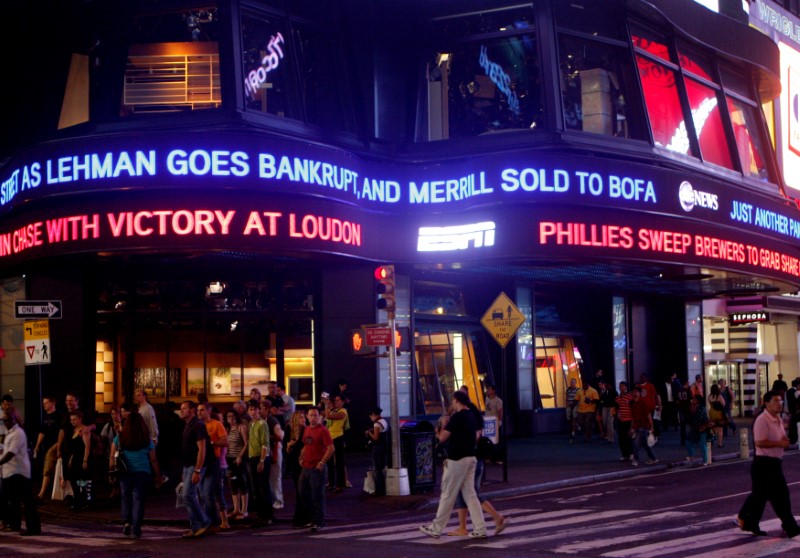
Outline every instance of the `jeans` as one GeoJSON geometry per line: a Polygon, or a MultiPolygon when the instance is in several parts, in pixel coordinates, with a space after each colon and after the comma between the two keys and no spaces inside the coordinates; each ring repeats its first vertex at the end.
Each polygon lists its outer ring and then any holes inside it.
{"type": "Polygon", "coordinates": [[[375,486],[375,495],[386,495],[386,487],[385,470],[387,459],[387,449],[386,445],[380,444],[373,444],[371,448],[371,457],[375,486]]]}
{"type": "Polygon", "coordinates": [[[638,462],[639,460],[640,449],[644,448],[649,459],[654,461],[656,458],[655,454],[647,443],[647,439],[650,432],[649,428],[640,428],[636,430],[636,435],[634,451],[634,460],[638,462]]]}
{"type": "Polygon", "coordinates": [[[708,455],[707,436],[707,432],[698,432],[696,433],[692,432],[687,438],[687,454],[689,458],[694,458],[695,446],[699,445],[701,453],[703,459],[703,463],[709,463],[708,455]]]}
{"type": "Polygon", "coordinates": [[[299,480],[299,495],[306,515],[311,517],[312,524],[320,527],[324,526],[326,506],[325,493],[325,485],[327,474],[327,464],[321,471],[317,468],[303,468],[299,480]]]}
{"type": "Polygon", "coordinates": [[[204,470],[201,470],[201,482],[196,485],[192,483],[192,477],[194,470],[194,465],[187,467],[183,467],[182,474],[183,487],[182,498],[187,511],[191,531],[196,531],[202,528],[206,528],[211,525],[211,521],[206,514],[199,500],[199,488],[201,485],[204,470]]]}
{"type": "Polygon", "coordinates": [[[143,472],[134,472],[120,476],[121,511],[121,517],[123,524],[130,524],[132,527],[132,534],[137,537],[142,535],[142,529],[147,488],[151,480],[151,474],[143,472]]]}
{"type": "Polygon", "coordinates": [[[431,527],[435,533],[440,534],[448,522],[458,494],[461,493],[466,503],[475,533],[486,534],[486,529],[480,502],[476,493],[474,483],[476,464],[476,459],[473,455],[457,460],[446,459],[441,484],[441,490],[439,506],[431,527]]]}
{"type": "Polygon", "coordinates": [[[270,477],[271,461],[268,455],[263,464],[263,470],[258,473],[258,468],[260,456],[250,457],[250,469],[255,505],[259,519],[266,521],[273,519],[272,497],[270,486],[270,477]]]}
{"type": "Polygon", "coordinates": [[[213,524],[217,524],[221,521],[216,504],[215,499],[218,495],[220,484],[221,474],[218,460],[214,460],[205,470],[205,472],[200,483],[200,489],[203,507],[205,514],[213,524]]]}
{"type": "Polygon", "coordinates": [[[344,489],[346,484],[345,450],[345,435],[333,439],[335,452],[334,453],[334,467],[330,467],[328,477],[330,486],[344,489]]]}
{"type": "Polygon", "coordinates": [[[281,507],[284,505],[283,497],[282,482],[283,460],[283,452],[282,445],[278,444],[273,450],[277,458],[277,462],[271,464],[269,477],[272,499],[272,503],[281,507]]]}

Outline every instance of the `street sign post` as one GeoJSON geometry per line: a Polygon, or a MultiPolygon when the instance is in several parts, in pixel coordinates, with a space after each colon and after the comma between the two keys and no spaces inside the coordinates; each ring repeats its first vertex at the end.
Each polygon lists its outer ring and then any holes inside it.
{"type": "Polygon", "coordinates": [[[51,357],[49,333],[49,320],[38,320],[24,322],[24,334],[25,366],[32,365],[49,364],[51,361],[51,357]]]}
{"type": "Polygon", "coordinates": [[[60,300],[44,301],[26,301],[15,301],[15,318],[22,319],[62,319],[62,303],[60,300]]]}
{"type": "Polygon", "coordinates": [[[374,347],[387,346],[392,345],[392,332],[390,327],[368,327],[364,329],[365,333],[365,343],[367,346],[374,347]]]}

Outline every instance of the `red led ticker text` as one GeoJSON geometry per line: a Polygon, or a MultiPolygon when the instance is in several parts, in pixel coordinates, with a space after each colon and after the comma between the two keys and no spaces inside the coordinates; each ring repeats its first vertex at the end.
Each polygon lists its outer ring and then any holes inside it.
{"type": "Polygon", "coordinates": [[[706,259],[728,261],[777,271],[800,277],[800,260],[793,256],[776,251],[711,236],[666,230],[575,222],[555,222],[547,221],[539,223],[539,245],[550,245],[575,246],[590,248],[605,248],[685,255],[689,255],[706,259]]]}
{"type": "Polygon", "coordinates": [[[0,257],[10,256],[42,246],[69,243],[78,243],[105,238],[186,237],[240,236],[245,237],[277,237],[343,244],[358,247],[362,246],[362,227],[360,223],[322,215],[251,211],[238,219],[236,210],[146,210],[113,213],[69,216],[29,223],[9,232],[0,232],[0,257]]]}

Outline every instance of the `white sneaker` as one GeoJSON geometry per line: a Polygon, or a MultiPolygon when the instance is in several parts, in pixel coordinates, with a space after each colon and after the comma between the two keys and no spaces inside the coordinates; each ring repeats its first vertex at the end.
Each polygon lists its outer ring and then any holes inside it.
{"type": "Polygon", "coordinates": [[[474,531],[470,532],[469,537],[475,539],[484,539],[488,537],[487,533],[485,532],[481,532],[474,531]]]}
{"type": "Polygon", "coordinates": [[[436,533],[434,529],[431,527],[427,525],[423,525],[419,527],[419,530],[423,533],[433,538],[438,539],[440,536],[440,534],[436,533]]]}

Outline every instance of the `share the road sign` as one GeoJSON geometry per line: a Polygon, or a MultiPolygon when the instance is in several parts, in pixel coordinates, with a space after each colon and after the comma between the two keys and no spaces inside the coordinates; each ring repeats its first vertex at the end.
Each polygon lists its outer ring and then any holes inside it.
{"type": "Polygon", "coordinates": [[[49,331],[49,320],[38,320],[36,321],[26,321],[23,326],[24,330],[25,365],[49,364],[51,361],[49,331]]]}
{"type": "Polygon", "coordinates": [[[503,292],[497,298],[481,319],[481,322],[484,327],[500,345],[504,349],[514,336],[525,320],[525,316],[516,306],[507,295],[503,292]]]}
{"type": "Polygon", "coordinates": [[[62,302],[59,300],[51,301],[15,301],[15,317],[25,319],[62,319],[62,302]]]}

